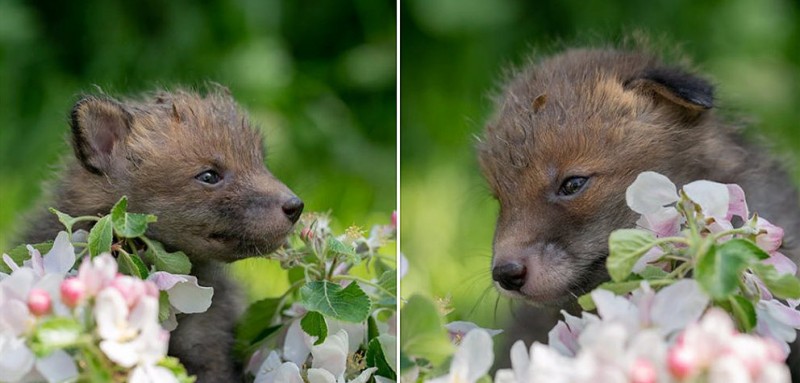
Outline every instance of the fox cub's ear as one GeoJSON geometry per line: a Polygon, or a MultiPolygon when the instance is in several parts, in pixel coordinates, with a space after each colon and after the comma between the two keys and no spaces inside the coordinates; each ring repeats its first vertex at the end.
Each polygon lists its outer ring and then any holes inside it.
{"type": "Polygon", "coordinates": [[[98,175],[107,174],[112,165],[112,156],[116,147],[122,142],[129,132],[132,119],[131,114],[124,109],[123,105],[113,99],[88,96],[79,100],[73,108],[71,115],[72,143],[77,158],[87,170],[98,175]]]}
{"type": "Polygon", "coordinates": [[[712,108],[714,101],[714,88],[708,81],[679,69],[665,68],[652,68],[629,80],[624,84],[625,88],[641,92],[645,92],[691,111],[700,112],[712,108]]]}

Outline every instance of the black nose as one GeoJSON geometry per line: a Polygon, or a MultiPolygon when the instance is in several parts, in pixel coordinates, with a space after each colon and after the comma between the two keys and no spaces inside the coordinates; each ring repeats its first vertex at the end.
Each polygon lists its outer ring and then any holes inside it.
{"type": "Polygon", "coordinates": [[[292,197],[282,205],[282,210],[291,221],[292,223],[296,223],[300,216],[304,208],[304,203],[300,199],[296,197],[292,197]]]}
{"type": "Polygon", "coordinates": [[[492,272],[493,280],[499,283],[502,288],[513,291],[519,291],[520,289],[525,283],[527,271],[525,266],[519,263],[514,262],[510,262],[499,265],[493,268],[492,272]]]}

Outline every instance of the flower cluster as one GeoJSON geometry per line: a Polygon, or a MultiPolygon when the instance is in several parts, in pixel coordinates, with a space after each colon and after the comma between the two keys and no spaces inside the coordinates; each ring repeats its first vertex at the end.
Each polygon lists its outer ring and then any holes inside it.
{"type": "Polygon", "coordinates": [[[390,225],[375,225],[368,236],[363,235],[361,229],[350,227],[341,235],[334,235],[328,214],[307,214],[302,217],[297,235],[292,239],[291,244],[276,252],[276,257],[291,274],[299,275],[292,287],[281,297],[267,299],[253,303],[241,321],[237,335],[242,353],[248,361],[246,371],[256,383],[288,382],[335,383],[365,383],[372,380],[381,383],[395,382],[398,369],[396,362],[397,327],[395,310],[396,302],[396,272],[393,259],[379,252],[396,234],[396,214],[390,225]]]}
{"type": "Polygon", "coordinates": [[[177,375],[186,375],[179,369],[174,371],[161,365],[165,360],[170,333],[159,324],[159,287],[154,283],[118,273],[118,263],[108,252],[92,258],[85,256],[76,271],[76,252],[66,232],[60,232],[50,251],[43,256],[33,246],[27,246],[30,258],[20,266],[6,253],[2,257],[11,274],[0,273],[0,364],[0,380],[9,382],[22,381],[38,381],[59,382],[76,378],[82,373],[116,374],[132,382],[179,382],[177,375]],[[79,366],[102,369],[103,371],[84,371],[79,366]]]}
{"type": "Polygon", "coordinates": [[[169,331],[177,327],[175,313],[197,313],[206,311],[211,303],[213,288],[199,286],[195,277],[187,275],[191,265],[183,253],[167,253],[160,244],[143,236],[149,222],[156,220],[153,216],[128,213],[124,196],[106,216],[73,217],[53,210],[67,230],[59,233],[53,242],[18,247],[3,255],[0,265],[0,382],[35,381],[59,382],[71,380],[153,382],[192,382],[178,361],[167,356],[169,331]],[[73,226],[83,221],[94,222],[91,231],[72,231],[73,226]]]}
{"type": "MultiPolygon", "coordinates": [[[[787,382],[791,380],[785,362],[790,344],[800,326],[800,280],[794,277],[797,266],[780,252],[784,231],[756,214],[751,215],[741,187],[706,181],[691,182],[679,189],[665,176],[646,171],[627,189],[626,198],[629,207],[641,215],[636,229],[617,230],[609,237],[609,256],[606,264],[611,280],[578,299],[584,310],[578,318],[562,311],[564,318],[549,333],[548,345],[534,343],[528,350],[520,340],[511,349],[512,369],[497,371],[496,382],[629,382],[636,383],[675,382],[787,382]]],[[[449,373],[433,381],[474,382],[487,373],[491,364],[485,351],[492,347],[490,334],[481,328],[468,332],[455,352],[449,373]]]]}

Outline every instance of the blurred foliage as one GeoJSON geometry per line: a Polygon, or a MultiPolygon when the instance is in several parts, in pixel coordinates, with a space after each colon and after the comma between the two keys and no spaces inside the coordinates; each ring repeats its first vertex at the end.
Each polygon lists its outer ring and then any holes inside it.
{"type": "MultiPolygon", "coordinates": [[[[395,2],[362,0],[328,2],[265,0],[160,1],[148,0],[133,2],[94,0],[76,2],[4,0],[0,2],[0,171],[5,175],[0,190],[0,249],[10,247],[22,214],[39,201],[41,181],[53,178],[53,165],[72,152],[66,143],[68,113],[80,93],[102,91],[114,96],[130,96],[162,86],[201,86],[206,80],[225,84],[267,136],[269,169],[306,201],[306,211],[332,211],[340,230],[354,223],[368,229],[373,223],[387,223],[396,203],[396,107],[395,94],[396,53],[395,2]]],[[[279,293],[287,284],[276,263],[260,259],[244,261],[236,267],[238,273],[256,283],[248,284],[252,298],[279,293]]]]}
{"type": "MultiPolygon", "coordinates": [[[[479,134],[492,106],[488,96],[497,86],[507,68],[524,64],[531,55],[549,54],[573,45],[605,45],[617,43],[639,30],[670,48],[677,47],[717,84],[722,107],[749,118],[749,134],[763,135],[776,152],[796,164],[800,158],[800,107],[800,5],[795,1],[772,0],[756,2],[744,0],[699,2],[687,0],[626,1],[422,0],[402,0],[401,9],[401,249],[411,264],[401,286],[404,299],[417,292],[451,301],[454,311],[448,319],[473,321],[485,327],[503,328],[513,310],[506,298],[499,298],[492,285],[490,271],[491,247],[497,208],[480,176],[473,148],[475,134],[479,134]]],[[[800,181],[800,165],[794,171],[795,179],[800,181]]]]}

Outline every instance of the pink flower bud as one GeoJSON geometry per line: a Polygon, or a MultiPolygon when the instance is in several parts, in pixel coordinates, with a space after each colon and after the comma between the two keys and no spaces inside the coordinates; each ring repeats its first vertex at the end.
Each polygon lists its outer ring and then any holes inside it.
{"type": "Polygon", "coordinates": [[[677,378],[682,379],[692,375],[697,365],[697,356],[694,350],[688,347],[682,346],[676,346],[669,350],[667,357],[667,362],[670,372],[677,378]]]}
{"type": "Polygon", "coordinates": [[[635,360],[631,369],[630,373],[631,383],[654,383],[657,381],[658,375],[652,363],[648,360],[639,358],[635,360]]]}
{"type": "Polygon", "coordinates": [[[308,241],[314,238],[314,234],[312,230],[308,227],[304,227],[300,232],[300,236],[302,240],[308,241]]]}
{"type": "Polygon", "coordinates": [[[86,291],[86,287],[83,281],[78,278],[68,278],[61,283],[60,290],[62,300],[67,307],[74,308],[84,299],[86,291]]]}
{"type": "Polygon", "coordinates": [[[397,226],[397,219],[398,217],[397,212],[396,210],[392,212],[391,218],[391,222],[392,226],[396,228],[397,226]]]}
{"type": "Polygon", "coordinates": [[[146,289],[142,280],[134,277],[118,274],[111,283],[110,286],[118,291],[122,296],[129,307],[133,307],[138,301],[140,297],[144,294],[146,289]]]}
{"type": "Polygon", "coordinates": [[[52,307],[51,299],[47,291],[40,289],[35,288],[30,291],[27,304],[30,312],[37,316],[41,316],[46,314],[50,312],[52,307]]]}

